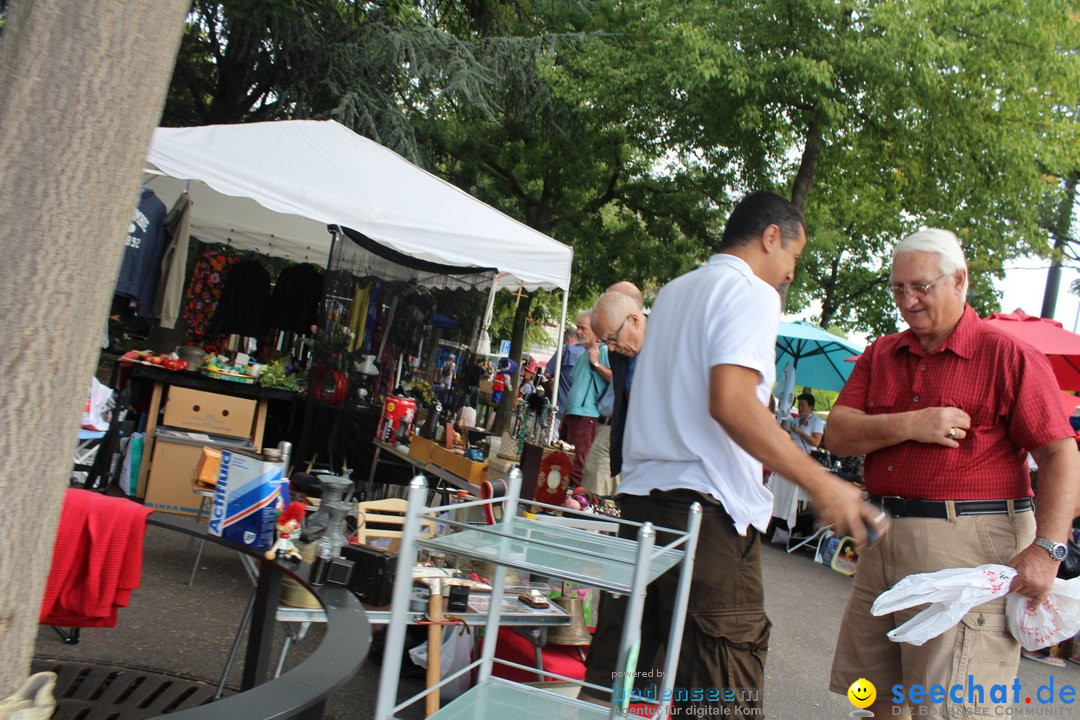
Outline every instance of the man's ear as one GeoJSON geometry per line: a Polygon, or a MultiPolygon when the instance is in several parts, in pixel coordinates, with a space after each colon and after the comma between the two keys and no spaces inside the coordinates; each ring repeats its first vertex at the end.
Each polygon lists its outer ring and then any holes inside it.
{"type": "Polygon", "coordinates": [[[781,230],[778,225],[774,223],[767,226],[762,233],[760,240],[764,253],[771,253],[782,247],[783,241],[781,230]]]}

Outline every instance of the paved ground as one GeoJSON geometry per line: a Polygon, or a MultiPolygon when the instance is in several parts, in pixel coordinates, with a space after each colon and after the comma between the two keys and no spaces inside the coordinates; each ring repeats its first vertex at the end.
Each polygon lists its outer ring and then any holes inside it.
{"type": "MultiPolygon", "coordinates": [[[[49,627],[40,629],[36,650],[40,657],[80,659],[173,673],[216,683],[252,586],[235,555],[209,543],[194,588],[186,585],[195,555],[186,538],[152,526],[148,529],[143,587],[134,594],[131,607],[122,611],[117,629],[85,629],[80,645],[64,645],[49,627]]],[[[828,693],[825,687],[835,639],[851,579],[812,562],[807,551],[788,555],[774,545],[763,552],[769,614],[774,624],[773,640],[768,659],[765,704],[767,716],[776,720],[847,717],[852,709],[846,698],[828,693]]],[[[372,716],[379,666],[371,661],[329,701],[327,717],[337,720],[363,720],[372,716]]],[[[1080,667],[1071,664],[1062,671],[1024,660],[1019,674],[1024,689],[1034,689],[1054,679],[1055,687],[1080,685],[1080,667]]],[[[322,637],[318,626],[290,654],[287,667],[301,661],[322,637]]],[[[1057,704],[1059,717],[1080,717],[1080,710],[1057,704]]],[[[414,693],[421,688],[419,680],[403,681],[403,692],[414,693]]],[[[237,666],[229,676],[229,686],[237,687],[241,671],[237,666]]],[[[1030,711],[1035,708],[1019,706],[1017,711],[1030,711]]]]}

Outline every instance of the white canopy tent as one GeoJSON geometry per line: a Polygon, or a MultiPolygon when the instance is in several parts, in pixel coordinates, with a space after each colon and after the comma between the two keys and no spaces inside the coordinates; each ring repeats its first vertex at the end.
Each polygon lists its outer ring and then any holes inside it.
{"type": "Polygon", "coordinates": [[[573,249],[515,220],[418,167],[388,149],[333,121],[300,120],[229,125],[156,129],[149,154],[146,183],[168,206],[186,189],[194,200],[191,235],[207,242],[225,242],[293,260],[324,264],[330,248],[329,224],[343,225],[408,256],[454,266],[498,267],[498,288],[569,289],[573,249]]]}
{"type": "MultiPolygon", "coordinates": [[[[193,201],[189,234],[205,242],[219,242],[301,262],[325,266],[332,242],[327,225],[349,227],[383,246],[415,258],[453,266],[495,267],[498,271],[492,289],[561,289],[564,297],[560,327],[564,327],[573,253],[571,248],[517,221],[411,163],[395,153],[333,121],[301,120],[182,128],[158,128],[153,136],[144,181],[168,207],[185,191],[193,201]]],[[[484,320],[482,336],[486,336],[490,314],[484,320]]]]}

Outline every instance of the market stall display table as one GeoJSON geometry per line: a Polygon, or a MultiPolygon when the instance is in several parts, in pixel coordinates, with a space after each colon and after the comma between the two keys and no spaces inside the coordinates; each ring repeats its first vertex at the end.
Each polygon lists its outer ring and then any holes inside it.
{"type": "MultiPolygon", "coordinates": [[[[138,477],[137,496],[144,499],[154,457],[154,449],[163,397],[167,399],[171,390],[175,388],[209,395],[191,395],[196,398],[209,397],[220,409],[213,422],[206,424],[194,413],[188,413],[191,417],[181,426],[195,431],[216,432],[249,441],[255,453],[261,451],[269,400],[292,400],[295,394],[289,391],[264,388],[257,384],[245,384],[210,378],[193,372],[164,370],[159,368],[137,364],[132,367],[132,380],[152,383],[142,457],[138,477]],[[236,399],[255,403],[250,422],[243,420],[248,416],[242,411],[232,412],[236,399]]],[[[184,491],[190,495],[190,490],[188,485],[184,491]]]]}
{"type": "MultiPolygon", "coordinates": [[[[437,481],[433,490],[437,491],[446,486],[459,490],[464,490],[475,496],[479,496],[480,490],[479,484],[471,482],[451,469],[437,463],[437,459],[430,455],[419,454],[415,455],[401,446],[389,444],[378,440],[374,440],[375,453],[366,483],[366,496],[369,497],[374,487],[376,472],[380,463],[410,466],[417,471],[433,476],[437,481]]],[[[450,455],[449,451],[443,451],[443,455],[450,455]]],[[[461,458],[462,463],[470,462],[461,458]]]]}

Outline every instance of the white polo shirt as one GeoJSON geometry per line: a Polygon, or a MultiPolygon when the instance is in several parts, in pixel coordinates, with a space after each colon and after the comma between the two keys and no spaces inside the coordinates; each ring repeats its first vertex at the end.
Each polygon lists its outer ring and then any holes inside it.
{"type": "Polygon", "coordinates": [[[730,254],[717,254],[701,267],[670,282],[660,292],[650,314],[644,345],[637,363],[625,430],[623,473],[618,493],[647,496],[652,490],[692,489],[720,500],[741,535],[750,524],[765,532],[772,513],[772,496],[762,483],[762,465],[738,446],[709,414],[709,378],[711,368],[718,365],[738,365],[758,371],[757,399],[765,406],[775,379],[775,347],[780,315],[780,297],[775,289],[756,276],[744,261],[730,254]]]}

